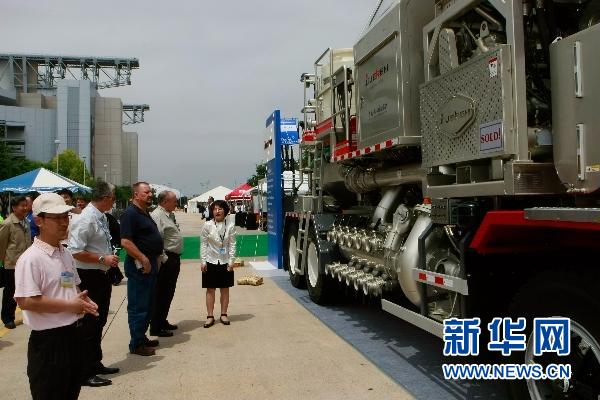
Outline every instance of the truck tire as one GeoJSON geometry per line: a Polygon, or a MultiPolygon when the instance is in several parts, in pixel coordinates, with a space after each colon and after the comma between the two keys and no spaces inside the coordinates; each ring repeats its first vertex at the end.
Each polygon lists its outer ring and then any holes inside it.
{"type": "Polygon", "coordinates": [[[306,279],[306,284],[311,300],[316,303],[322,305],[328,303],[332,297],[332,292],[334,289],[334,282],[326,275],[320,272],[321,271],[320,264],[322,260],[320,256],[319,246],[312,225],[311,226],[307,251],[307,259],[305,275],[306,279]]]}
{"type": "Polygon", "coordinates": [[[303,276],[295,272],[294,268],[296,261],[296,254],[298,230],[297,224],[291,222],[286,232],[284,246],[284,259],[285,267],[288,271],[291,284],[295,287],[301,289],[305,288],[305,280],[303,276]]]}
{"type": "Polygon", "coordinates": [[[517,399],[589,398],[600,399],[600,393],[600,302],[600,297],[597,285],[600,273],[580,272],[573,269],[548,271],[534,278],[522,288],[513,299],[510,309],[511,318],[526,317],[527,323],[528,347],[532,345],[531,332],[534,317],[567,317],[571,319],[571,355],[561,357],[554,354],[546,354],[542,357],[527,356],[527,352],[513,352],[509,362],[518,364],[536,362],[546,365],[550,363],[563,364],[572,364],[572,377],[569,382],[544,380],[534,381],[515,380],[509,382],[509,390],[512,398],[517,399]]]}

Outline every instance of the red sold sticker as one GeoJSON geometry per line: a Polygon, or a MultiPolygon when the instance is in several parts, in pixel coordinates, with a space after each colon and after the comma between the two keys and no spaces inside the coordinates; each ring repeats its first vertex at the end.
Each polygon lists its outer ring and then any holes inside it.
{"type": "Polygon", "coordinates": [[[501,120],[485,124],[480,126],[480,152],[482,153],[495,152],[503,149],[503,126],[501,120]]]}
{"type": "Polygon", "coordinates": [[[490,78],[496,77],[498,73],[498,58],[496,57],[491,57],[489,60],[489,72],[490,78]]]}

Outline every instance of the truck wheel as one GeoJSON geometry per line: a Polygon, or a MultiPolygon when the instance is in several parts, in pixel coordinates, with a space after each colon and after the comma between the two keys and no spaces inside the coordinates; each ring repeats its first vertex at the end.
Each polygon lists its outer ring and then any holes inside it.
{"type": "Polygon", "coordinates": [[[311,228],[307,251],[307,260],[305,276],[306,278],[306,283],[311,300],[318,304],[325,304],[330,300],[333,287],[333,281],[326,275],[320,272],[320,265],[321,259],[317,240],[316,239],[312,227],[311,228]]]}
{"type": "Polygon", "coordinates": [[[597,284],[600,274],[596,273],[577,274],[577,272],[563,270],[547,272],[533,279],[521,289],[512,302],[510,313],[513,318],[527,317],[527,351],[514,353],[509,362],[523,364],[538,363],[546,366],[551,363],[560,364],[571,364],[572,374],[570,381],[546,380],[518,380],[510,381],[509,388],[512,397],[518,399],[591,398],[600,400],[600,317],[600,296],[592,284],[597,284]],[[555,317],[558,316],[571,318],[571,353],[567,356],[559,356],[553,353],[546,353],[542,356],[534,356],[531,331],[534,317],[555,317]]]}
{"type": "Polygon", "coordinates": [[[285,267],[288,271],[291,284],[297,288],[305,288],[305,280],[303,276],[295,272],[296,262],[296,250],[298,245],[297,238],[297,224],[291,223],[289,227],[286,231],[286,239],[284,243],[284,257],[285,267]]]}

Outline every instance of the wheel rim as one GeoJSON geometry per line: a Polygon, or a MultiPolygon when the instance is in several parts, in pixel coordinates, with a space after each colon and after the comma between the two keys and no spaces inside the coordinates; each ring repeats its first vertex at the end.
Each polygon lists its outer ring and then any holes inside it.
{"type": "Polygon", "coordinates": [[[307,268],[308,272],[308,276],[311,287],[316,287],[319,273],[318,256],[316,247],[314,243],[310,242],[308,247],[307,268]]]}
{"type": "MultiPolygon", "coordinates": [[[[575,352],[579,353],[574,357],[592,357],[595,361],[595,371],[600,370],[600,346],[591,333],[576,321],[571,320],[571,356],[575,352]]],[[[563,396],[569,392],[577,392],[577,388],[572,386],[579,384],[586,385],[586,383],[580,383],[578,378],[571,375],[571,381],[531,380],[527,380],[527,386],[531,399],[540,400],[552,398],[556,395],[563,396]]],[[[525,364],[537,363],[533,353],[533,339],[531,334],[527,344],[525,355],[525,364]]],[[[578,369],[578,376],[594,370],[594,366],[589,367],[584,371],[579,371],[578,368],[573,368],[573,375],[578,369]]]]}
{"type": "Polygon", "coordinates": [[[296,238],[293,234],[289,236],[288,247],[288,258],[289,272],[293,275],[297,274],[296,273],[295,269],[296,267],[296,261],[297,247],[296,238]]]}

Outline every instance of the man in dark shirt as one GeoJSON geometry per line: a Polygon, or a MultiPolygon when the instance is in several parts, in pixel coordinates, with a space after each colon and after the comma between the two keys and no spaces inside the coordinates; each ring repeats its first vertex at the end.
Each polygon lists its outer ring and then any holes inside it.
{"type": "Polygon", "coordinates": [[[211,206],[214,201],[214,197],[210,196],[208,198],[208,204],[204,212],[205,213],[206,221],[209,221],[213,219],[214,218],[213,215],[212,207],[211,206]]]}
{"type": "MultiPolygon", "coordinates": [[[[121,242],[120,227],[119,222],[113,215],[109,213],[105,213],[108,223],[109,232],[111,237],[111,247],[113,248],[114,254],[119,255],[121,247],[121,242]]],[[[118,266],[109,269],[107,273],[110,279],[112,284],[115,286],[119,285],[124,277],[121,270],[118,266]]]]}
{"type": "Polygon", "coordinates": [[[150,320],[150,312],[158,268],[158,257],[163,253],[163,241],[155,223],[146,210],[152,205],[152,193],[148,182],[139,182],[133,185],[133,200],[121,217],[121,243],[127,254],[124,265],[127,278],[128,318],[131,340],[129,346],[131,353],[146,356],[155,355],[154,347],[158,346],[158,340],[150,340],[145,336],[150,320]]]}

